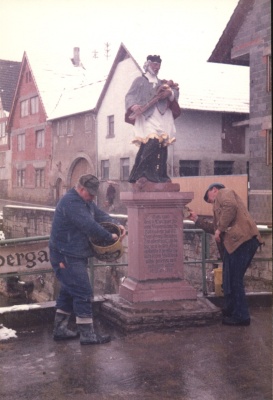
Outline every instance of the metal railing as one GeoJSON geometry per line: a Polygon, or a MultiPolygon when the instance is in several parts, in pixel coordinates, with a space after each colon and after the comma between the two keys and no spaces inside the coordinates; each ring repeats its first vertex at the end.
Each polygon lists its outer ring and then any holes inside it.
{"type": "MultiPolygon", "coordinates": [[[[193,228],[191,229],[184,229],[183,232],[186,233],[199,233],[201,236],[201,254],[202,258],[199,260],[184,260],[184,264],[201,264],[202,276],[202,291],[205,296],[207,295],[206,264],[213,264],[222,262],[220,259],[214,259],[206,258],[207,248],[207,234],[204,230],[200,229],[193,228]]],[[[45,236],[38,236],[12,239],[8,239],[0,241],[0,250],[1,252],[1,247],[9,244],[24,243],[42,241],[49,240],[49,235],[45,236]]],[[[95,263],[93,258],[89,258],[90,279],[93,288],[94,284],[94,269],[96,268],[109,266],[114,267],[128,266],[128,263],[116,263],[112,262],[102,263],[95,263]]],[[[44,269],[34,270],[23,272],[5,273],[1,273],[1,266],[0,269],[0,278],[5,278],[13,276],[17,276],[36,275],[44,273],[54,273],[53,269],[44,269]]],[[[252,261],[267,262],[272,262],[272,257],[268,257],[263,258],[255,257],[252,261]]],[[[259,232],[272,233],[272,229],[270,227],[265,229],[259,229],[259,232]]]]}

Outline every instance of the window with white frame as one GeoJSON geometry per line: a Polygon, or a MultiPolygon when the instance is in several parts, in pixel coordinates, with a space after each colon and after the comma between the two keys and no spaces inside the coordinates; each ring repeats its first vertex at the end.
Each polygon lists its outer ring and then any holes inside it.
{"type": "Polygon", "coordinates": [[[0,122],[0,145],[6,145],[8,142],[8,136],[6,132],[6,122],[0,122]]]}
{"type": "Polygon", "coordinates": [[[29,114],[29,100],[27,99],[28,100],[21,101],[20,106],[20,116],[23,117],[28,116],[29,114]]]}
{"type": "Polygon", "coordinates": [[[123,180],[128,180],[129,176],[129,158],[121,158],[120,161],[120,179],[123,180]]]}
{"type": "Polygon", "coordinates": [[[44,187],[45,185],[45,173],[44,169],[40,168],[39,169],[35,169],[35,187],[44,187]]]}
{"type": "Polygon", "coordinates": [[[45,144],[45,131],[43,130],[39,130],[37,131],[36,132],[36,148],[43,148],[45,144]]]}
{"type": "Polygon", "coordinates": [[[102,160],[101,163],[101,174],[102,180],[106,180],[109,179],[109,160],[102,160]]]}
{"type": "Polygon", "coordinates": [[[17,186],[20,187],[24,187],[25,185],[25,171],[24,169],[21,169],[17,170],[17,186]]]}
{"type": "Polygon", "coordinates": [[[108,132],[107,137],[110,138],[114,137],[114,115],[110,115],[112,116],[108,116],[108,132]]]}
{"type": "Polygon", "coordinates": [[[30,98],[30,110],[31,114],[35,114],[38,113],[39,109],[39,100],[38,96],[37,96],[30,98]]]}
{"type": "Polygon", "coordinates": [[[0,136],[1,138],[6,136],[6,122],[0,122],[0,136]]]}
{"type": "Polygon", "coordinates": [[[24,151],[25,149],[25,135],[23,132],[22,134],[18,134],[18,151],[24,151]]]}

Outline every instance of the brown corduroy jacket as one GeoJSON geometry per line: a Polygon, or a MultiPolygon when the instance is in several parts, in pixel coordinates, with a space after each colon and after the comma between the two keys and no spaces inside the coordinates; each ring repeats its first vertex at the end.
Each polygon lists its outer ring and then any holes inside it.
{"type": "MultiPolygon", "coordinates": [[[[213,221],[213,225],[214,231],[218,229],[223,233],[221,234],[224,246],[229,254],[233,253],[240,245],[256,236],[260,243],[263,243],[261,236],[255,222],[252,218],[244,204],[241,198],[237,195],[235,191],[227,188],[219,190],[213,205],[213,212],[214,216],[213,221]]],[[[201,220],[195,224],[202,227],[202,220],[201,220]]],[[[203,229],[209,231],[204,226],[203,229]]]]}

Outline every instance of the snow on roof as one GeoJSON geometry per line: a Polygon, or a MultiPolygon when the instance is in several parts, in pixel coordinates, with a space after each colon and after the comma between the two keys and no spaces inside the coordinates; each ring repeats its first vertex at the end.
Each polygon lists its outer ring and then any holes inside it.
{"type": "MultiPolygon", "coordinates": [[[[50,120],[94,109],[96,105],[112,65],[109,61],[96,60],[94,59],[77,67],[73,65],[71,58],[54,54],[40,56],[26,52],[47,116],[50,120]]],[[[165,60],[159,73],[159,78],[171,79],[179,83],[180,91],[179,103],[181,108],[196,110],[226,112],[249,113],[249,68],[240,66],[218,64],[204,62],[193,66],[165,60]]]]}
{"type": "Polygon", "coordinates": [[[225,112],[245,113],[249,113],[249,96],[243,94],[237,94],[235,89],[232,93],[224,93],[219,90],[208,89],[204,91],[200,90],[195,92],[188,89],[183,90],[183,87],[182,90],[180,88],[180,95],[179,104],[182,109],[186,109],[206,111],[225,112]]]}
{"type": "Polygon", "coordinates": [[[27,59],[29,60],[30,67],[32,71],[33,77],[37,85],[47,116],[49,116],[55,109],[65,88],[67,90],[90,83],[90,74],[82,65],[75,67],[72,62],[71,58],[53,54],[48,55],[44,54],[40,55],[36,53],[26,52],[27,59]]]}
{"type": "Polygon", "coordinates": [[[105,83],[105,79],[97,82],[88,84],[78,87],[71,88],[69,89],[65,89],[62,93],[58,103],[52,113],[50,114],[48,119],[51,120],[70,115],[88,111],[93,110],[96,106],[99,97],[105,83]]]}
{"type": "Polygon", "coordinates": [[[107,72],[110,67],[109,63],[104,62],[102,66],[101,60],[91,60],[88,64],[76,66],[72,63],[71,58],[58,54],[45,54],[45,51],[41,54],[26,52],[27,57],[45,109],[48,119],[52,119],[93,109],[95,107],[101,91],[105,82],[107,72]]]}
{"type": "Polygon", "coordinates": [[[249,113],[250,92],[249,89],[249,68],[240,66],[205,63],[203,65],[199,65],[194,68],[189,69],[185,68],[179,71],[174,71],[175,81],[179,83],[180,93],[179,103],[181,108],[187,109],[208,111],[225,112],[249,113]]]}

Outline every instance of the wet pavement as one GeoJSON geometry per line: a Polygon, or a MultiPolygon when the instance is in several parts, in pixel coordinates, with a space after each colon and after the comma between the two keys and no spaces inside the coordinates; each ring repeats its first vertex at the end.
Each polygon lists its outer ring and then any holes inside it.
{"type": "Polygon", "coordinates": [[[97,329],[104,332],[111,333],[112,339],[111,343],[94,346],[81,346],[78,340],[63,342],[53,342],[52,337],[52,323],[41,324],[34,327],[16,329],[18,338],[0,342],[0,399],[5,400],[65,400],[69,399],[78,400],[121,400],[125,399],[140,400],[176,399],[187,400],[217,400],[221,399],[240,400],[272,400],[272,307],[252,307],[251,312],[252,321],[250,327],[227,327],[218,322],[212,325],[159,332],[133,333],[126,336],[97,320],[97,329]]]}

